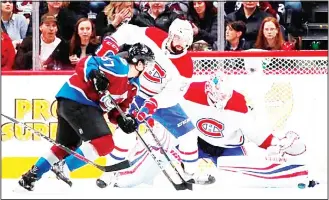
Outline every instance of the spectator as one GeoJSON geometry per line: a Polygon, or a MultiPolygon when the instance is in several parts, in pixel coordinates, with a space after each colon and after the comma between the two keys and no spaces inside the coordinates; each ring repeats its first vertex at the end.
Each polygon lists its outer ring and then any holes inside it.
{"type": "Polygon", "coordinates": [[[170,10],[171,10],[180,15],[183,15],[186,19],[187,17],[188,12],[189,8],[189,4],[188,1],[180,1],[178,2],[171,2],[167,4],[170,10]]]}
{"type": "Polygon", "coordinates": [[[72,2],[68,2],[67,8],[71,11],[73,11],[76,19],[77,21],[81,18],[87,18],[88,16],[89,11],[91,10],[90,6],[90,2],[86,1],[70,1],[72,2]]]}
{"type": "Polygon", "coordinates": [[[240,20],[244,22],[246,24],[247,30],[245,34],[245,40],[251,44],[252,46],[257,38],[257,34],[259,29],[262,22],[266,17],[271,16],[271,15],[265,12],[260,10],[257,5],[260,1],[250,1],[244,0],[240,9],[232,13],[228,14],[226,18],[227,22],[236,21],[240,20]]]}
{"type": "Polygon", "coordinates": [[[2,1],[1,4],[1,26],[5,33],[6,32],[11,39],[15,49],[17,45],[21,43],[24,38],[26,37],[26,33],[28,28],[28,24],[26,19],[23,15],[15,14],[13,12],[13,2],[11,1],[2,1]]]}
{"type": "Polygon", "coordinates": [[[276,18],[272,17],[268,17],[263,20],[263,21],[260,27],[255,45],[255,48],[259,49],[268,50],[291,50],[293,49],[293,45],[289,42],[285,42],[282,34],[280,30],[280,25],[276,18]]]}
{"type": "Polygon", "coordinates": [[[75,26],[75,31],[72,38],[70,42],[70,50],[69,54],[70,56],[69,58],[72,65],[76,65],[77,62],[82,58],[89,55],[94,55],[95,57],[95,52],[99,44],[99,42],[96,38],[96,33],[95,26],[91,20],[91,19],[86,18],[83,18],[79,19],[75,26]]]}
{"type": "Polygon", "coordinates": [[[108,4],[108,2],[104,1],[89,1],[89,3],[90,11],[96,14],[96,17],[101,11],[105,10],[104,9],[108,4]]]}
{"type": "Polygon", "coordinates": [[[287,18],[286,21],[285,27],[286,27],[288,32],[294,37],[298,37],[302,35],[304,30],[302,25],[303,23],[303,10],[301,1],[289,1],[285,0],[285,4],[286,18],[287,18]]]}
{"type": "Polygon", "coordinates": [[[4,32],[4,30],[0,29],[1,31],[1,71],[3,71],[12,70],[15,58],[15,50],[11,40],[7,33],[4,32]]]}
{"type": "MultiPolygon", "coordinates": [[[[65,69],[72,69],[69,58],[69,46],[68,42],[64,40],[57,37],[56,35],[58,31],[57,25],[57,21],[56,17],[48,13],[43,15],[40,22],[40,29],[41,33],[40,38],[40,56],[39,54],[40,64],[42,69],[56,70],[65,69]]],[[[32,37],[30,36],[23,40],[22,44],[21,44],[16,56],[15,65],[15,69],[32,69],[32,37]]]]}
{"type": "Polygon", "coordinates": [[[27,31],[26,34],[26,38],[28,36],[32,36],[33,32],[32,24],[32,20],[34,17],[32,14],[29,18],[27,31]]]}
{"type": "Polygon", "coordinates": [[[98,14],[96,20],[95,24],[96,26],[96,34],[97,36],[101,36],[102,38],[106,35],[110,35],[112,33],[123,23],[133,23],[129,21],[133,18],[133,3],[131,2],[110,2],[104,9],[104,11],[98,14]]]}
{"type": "Polygon", "coordinates": [[[209,47],[213,50],[217,50],[217,31],[218,27],[217,16],[217,8],[214,7],[213,2],[201,1],[196,1],[192,2],[189,2],[189,7],[188,18],[192,23],[193,30],[194,34],[194,42],[199,43],[201,42],[209,47]]]}
{"type": "Polygon", "coordinates": [[[32,1],[16,1],[17,14],[21,14],[25,16],[26,18],[30,18],[30,17],[32,13],[33,8],[32,7],[32,1]]]}
{"type": "Polygon", "coordinates": [[[64,40],[69,41],[71,38],[73,34],[74,30],[74,26],[77,21],[77,18],[74,12],[69,9],[68,10],[67,3],[63,4],[63,2],[61,1],[48,1],[44,6],[40,6],[41,11],[40,12],[40,16],[42,16],[47,13],[56,17],[58,26],[57,37],[59,37],[64,40]]]}
{"type": "Polygon", "coordinates": [[[235,21],[233,22],[229,22],[226,27],[226,34],[225,49],[223,50],[228,51],[246,50],[250,48],[249,47],[244,38],[243,38],[246,31],[246,26],[244,22],[240,21],[235,21]]]}
{"type": "Polygon", "coordinates": [[[175,19],[180,17],[182,16],[172,11],[167,7],[165,2],[156,2],[150,1],[148,3],[150,7],[147,11],[143,11],[138,15],[136,17],[135,22],[134,20],[135,25],[142,27],[147,27],[154,26],[159,28],[167,32],[169,31],[169,27],[173,21],[175,19]]]}

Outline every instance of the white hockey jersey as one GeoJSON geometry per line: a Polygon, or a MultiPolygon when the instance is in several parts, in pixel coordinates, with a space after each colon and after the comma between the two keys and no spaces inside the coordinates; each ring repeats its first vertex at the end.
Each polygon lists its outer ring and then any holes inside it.
{"type": "Polygon", "coordinates": [[[182,100],[193,74],[193,65],[191,57],[187,54],[187,50],[178,55],[172,55],[166,50],[165,46],[167,42],[168,33],[165,32],[160,29],[153,27],[148,27],[144,28],[128,24],[124,24],[115,32],[111,36],[105,37],[100,48],[95,52],[99,56],[103,56],[109,53],[117,53],[119,50],[119,46],[126,44],[134,44],[139,42],[144,44],[151,48],[155,55],[155,65],[145,70],[140,77],[140,90],[138,95],[146,99],[152,97],[156,99],[159,108],[164,108],[172,106],[178,103],[181,98],[182,100]]]}
{"type": "Polygon", "coordinates": [[[193,123],[199,131],[199,136],[208,143],[213,145],[228,148],[232,148],[243,145],[246,138],[258,145],[259,147],[266,148],[270,145],[272,134],[261,124],[256,124],[253,116],[251,115],[246,103],[245,97],[236,91],[234,91],[224,110],[221,111],[209,105],[207,100],[207,96],[205,92],[205,82],[193,82],[190,86],[184,97],[186,98],[180,103],[193,123]]]}

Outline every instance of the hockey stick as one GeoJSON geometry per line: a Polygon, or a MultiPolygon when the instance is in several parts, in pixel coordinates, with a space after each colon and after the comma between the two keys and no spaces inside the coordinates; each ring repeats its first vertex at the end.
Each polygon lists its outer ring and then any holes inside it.
{"type": "Polygon", "coordinates": [[[117,171],[131,167],[130,166],[130,162],[127,160],[121,162],[116,164],[107,166],[103,166],[99,165],[94,162],[91,161],[85,157],[70,149],[58,143],[49,137],[39,132],[19,121],[15,119],[4,114],[0,114],[3,116],[16,124],[18,124],[30,130],[32,133],[37,135],[45,139],[46,140],[62,149],[68,153],[85,162],[95,167],[104,172],[108,172],[117,171]]]}
{"type": "MultiPolygon", "coordinates": [[[[169,157],[163,148],[159,140],[156,140],[158,146],[165,156],[167,160],[175,171],[175,172],[179,177],[181,179],[182,183],[178,184],[176,184],[165,170],[163,166],[160,162],[156,157],[150,148],[145,141],[141,136],[137,130],[135,130],[135,132],[142,143],[149,152],[151,156],[168,180],[169,180],[176,190],[185,190],[187,189],[192,190],[192,184],[185,181],[178,171],[177,169],[172,163],[169,157]]],[[[118,111],[123,118],[125,120],[126,120],[126,116],[122,110],[115,101],[109,93],[107,91],[107,95],[110,97],[111,101],[118,111]]],[[[152,131],[146,122],[148,128],[151,132],[153,137],[155,137],[154,133],[152,131]]]]}

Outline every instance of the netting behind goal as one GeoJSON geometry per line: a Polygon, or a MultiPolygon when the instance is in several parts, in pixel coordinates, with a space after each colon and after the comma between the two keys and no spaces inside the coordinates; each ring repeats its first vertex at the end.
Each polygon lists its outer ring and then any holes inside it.
{"type": "Polygon", "coordinates": [[[327,96],[328,51],[290,51],[288,52],[248,51],[246,52],[191,52],[194,64],[194,80],[200,81],[208,79],[210,75],[220,70],[226,74],[229,82],[233,88],[242,93],[246,96],[248,104],[254,107],[259,118],[259,123],[266,123],[274,131],[292,130],[297,132],[305,138],[312,145],[319,142],[326,142],[327,96]],[[317,134],[317,137],[311,137],[310,134],[317,134]]]}

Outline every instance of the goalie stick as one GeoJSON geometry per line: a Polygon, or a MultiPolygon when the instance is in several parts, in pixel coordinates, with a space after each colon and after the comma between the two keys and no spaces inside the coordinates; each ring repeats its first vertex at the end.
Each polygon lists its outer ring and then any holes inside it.
{"type": "Polygon", "coordinates": [[[125,160],[119,163],[113,165],[105,166],[99,165],[74,151],[58,143],[49,137],[37,131],[23,123],[15,119],[4,114],[0,114],[3,116],[16,124],[18,124],[28,129],[34,134],[36,134],[41,137],[45,139],[51,143],[59,147],[68,153],[85,162],[95,167],[104,172],[110,172],[117,171],[131,167],[130,166],[130,162],[127,160],[125,160]]]}
{"type": "MultiPolygon", "coordinates": [[[[181,180],[183,182],[179,184],[176,184],[165,170],[163,165],[161,163],[156,157],[150,148],[145,141],[141,136],[137,130],[135,130],[135,132],[140,140],[148,151],[153,159],[166,177],[174,187],[177,190],[184,190],[189,189],[187,190],[192,190],[192,183],[189,183],[186,181],[184,179],[178,171],[176,167],[172,162],[167,154],[163,148],[161,144],[154,134],[152,130],[147,123],[147,122],[143,121],[146,123],[147,127],[150,131],[160,149],[165,156],[167,160],[175,171],[175,172],[181,180]]],[[[112,97],[107,91],[106,93],[110,99],[113,104],[119,112],[125,121],[126,120],[126,116],[122,110],[115,101],[112,97]]]]}

